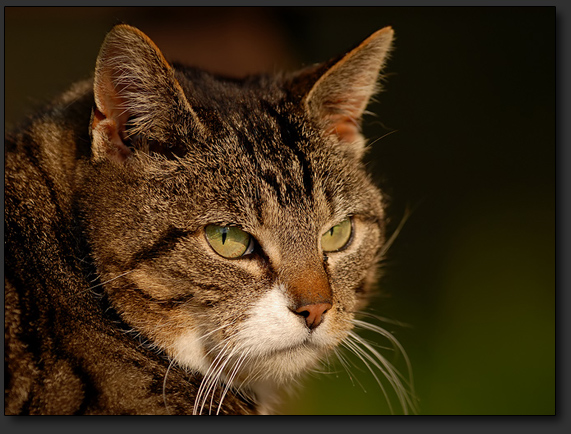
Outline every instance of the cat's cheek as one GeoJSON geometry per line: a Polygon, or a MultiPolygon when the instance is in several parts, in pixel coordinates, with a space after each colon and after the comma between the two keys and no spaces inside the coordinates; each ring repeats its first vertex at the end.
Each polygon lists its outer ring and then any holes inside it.
{"type": "Polygon", "coordinates": [[[173,342],[169,352],[171,356],[175,359],[178,364],[194,371],[204,373],[208,370],[210,363],[208,362],[205,349],[202,343],[201,336],[197,331],[190,329],[178,336],[173,342]]]}

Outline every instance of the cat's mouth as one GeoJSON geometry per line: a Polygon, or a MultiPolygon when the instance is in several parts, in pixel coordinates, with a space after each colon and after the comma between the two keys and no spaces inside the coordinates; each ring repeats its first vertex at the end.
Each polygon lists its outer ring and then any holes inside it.
{"type": "Polygon", "coordinates": [[[314,343],[313,343],[310,335],[302,341],[296,344],[289,345],[285,347],[277,349],[273,349],[266,354],[266,356],[273,357],[273,356],[292,355],[300,351],[318,351],[318,346],[314,343]]]}

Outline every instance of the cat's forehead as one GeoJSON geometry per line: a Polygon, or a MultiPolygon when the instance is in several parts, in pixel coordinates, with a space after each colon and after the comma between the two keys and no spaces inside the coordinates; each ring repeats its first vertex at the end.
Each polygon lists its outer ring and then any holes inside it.
{"type": "Polygon", "coordinates": [[[283,84],[287,82],[283,74],[273,75],[261,74],[240,78],[219,76],[200,69],[183,66],[175,65],[174,74],[191,106],[199,111],[203,109],[211,109],[221,112],[229,112],[243,110],[255,110],[264,106],[264,102],[267,101],[273,104],[288,95],[283,84]]]}
{"type": "Polygon", "coordinates": [[[200,195],[211,207],[214,213],[208,213],[208,218],[215,218],[216,211],[220,211],[220,223],[235,223],[250,227],[294,225],[299,228],[315,231],[317,226],[334,222],[349,214],[369,212],[371,207],[368,203],[376,200],[377,194],[365,173],[363,163],[351,153],[349,147],[335,142],[335,138],[323,131],[288,87],[288,76],[254,76],[244,80],[221,79],[203,71],[187,68],[176,72],[177,78],[197,117],[203,124],[206,134],[199,138],[194,137],[180,138],[188,142],[189,152],[185,159],[190,171],[205,181],[199,184],[200,195]]]}
{"type": "MultiPolygon", "coordinates": [[[[243,80],[221,79],[205,72],[186,68],[179,80],[186,96],[196,115],[206,132],[200,137],[190,137],[190,142],[201,141],[206,152],[211,151],[213,158],[243,155],[252,164],[269,169],[297,163],[307,165],[310,160],[314,164],[318,163],[318,156],[335,153],[336,150],[324,146],[325,139],[311,118],[305,111],[302,102],[291,97],[287,89],[287,80],[280,77],[264,76],[253,76],[243,80]]],[[[236,158],[235,163],[243,163],[244,159],[236,158]]]]}
{"type": "Polygon", "coordinates": [[[304,139],[289,141],[278,135],[253,141],[249,138],[236,135],[218,141],[210,147],[183,160],[188,174],[194,178],[194,200],[208,208],[204,215],[208,222],[222,224],[237,224],[251,230],[262,227],[289,227],[301,230],[314,231],[322,225],[341,219],[347,215],[368,213],[373,209],[371,202],[377,199],[376,193],[360,166],[335,152],[319,152],[304,139]]]}

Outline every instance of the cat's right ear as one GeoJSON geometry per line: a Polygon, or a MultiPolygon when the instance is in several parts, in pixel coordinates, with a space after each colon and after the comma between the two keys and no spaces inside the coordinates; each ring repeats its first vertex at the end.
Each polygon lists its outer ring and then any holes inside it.
{"type": "Polygon", "coordinates": [[[133,27],[121,24],[114,27],[107,35],[100,50],[96,65],[94,84],[95,107],[91,123],[92,145],[92,155],[95,160],[106,159],[121,163],[127,159],[132,151],[129,138],[138,135],[143,136],[154,143],[169,143],[167,132],[175,125],[180,125],[180,119],[188,119],[188,125],[183,126],[196,132],[201,129],[201,124],[188,102],[180,85],[174,75],[174,71],[155,44],[144,33],[133,27]]]}

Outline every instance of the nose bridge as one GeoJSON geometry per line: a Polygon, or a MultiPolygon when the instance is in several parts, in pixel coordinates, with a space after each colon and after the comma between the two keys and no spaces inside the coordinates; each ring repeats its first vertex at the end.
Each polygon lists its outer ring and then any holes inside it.
{"type": "Polygon", "coordinates": [[[310,217],[311,209],[303,213],[296,209],[295,211],[286,212],[276,215],[272,225],[280,230],[273,231],[272,235],[279,234],[275,241],[279,255],[271,255],[278,258],[273,264],[278,272],[278,280],[284,285],[286,292],[294,310],[304,306],[320,304],[332,304],[332,292],[322,255],[318,247],[320,236],[315,226],[315,218],[310,217]]]}
{"type": "Polygon", "coordinates": [[[296,307],[325,303],[331,303],[332,299],[332,293],[327,274],[324,267],[323,261],[313,260],[298,261],[287,269],[287,276],[284,280],[287,292],[296,307]]]}

